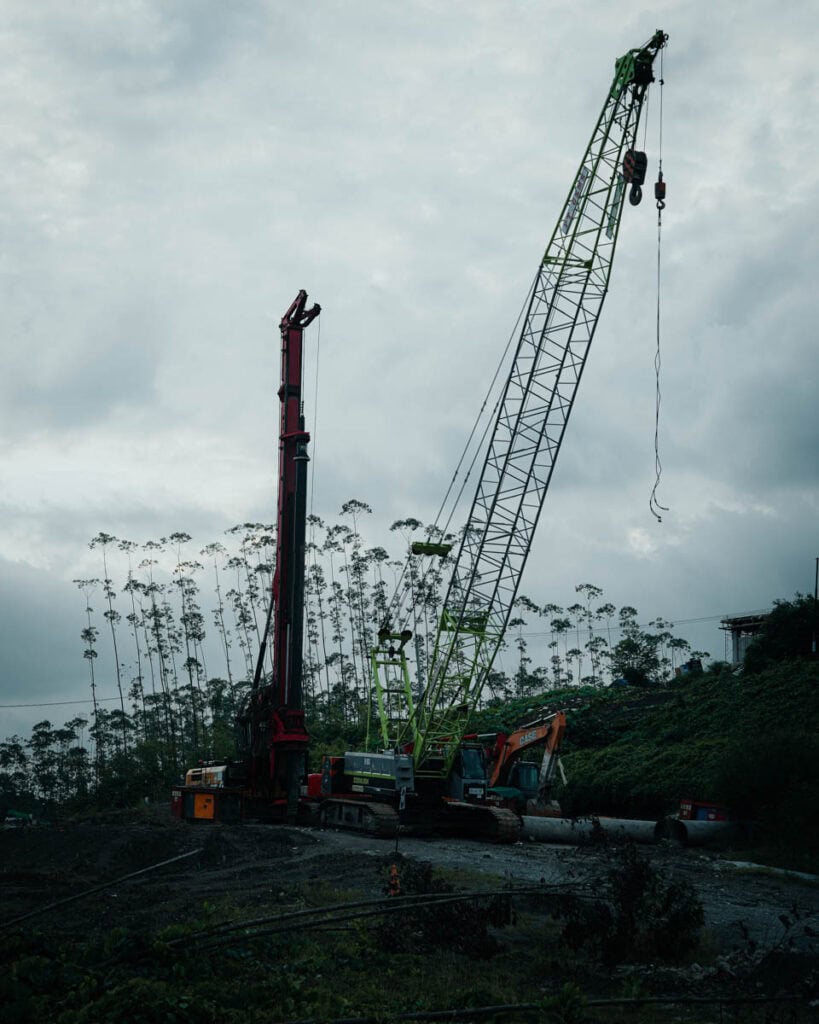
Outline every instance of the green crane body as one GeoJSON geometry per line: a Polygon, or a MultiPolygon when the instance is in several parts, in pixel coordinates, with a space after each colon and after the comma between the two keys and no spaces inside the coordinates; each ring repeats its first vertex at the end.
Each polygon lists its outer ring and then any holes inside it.
{"type": "MultiPolygon", "coordinates": [[[[416,779],[447,778],[504,636],[537,523],[609,283],[641,111],[648,86],[654,80],[653,63],[668,37],[660,30],[643,46],[632,50],[616,61],[613,81],[540,265],[461,545],[455,557],[423,694],[416,701],[404,651],[408,636],[383,630],[371,659],[379,719],[378,745],[386,750],[411,753],[416,779]]],[[[448,546],[416,544],[416,554],[447,556],[448,546]]],[[[632,179],[631,204],[639,202],[640,171],[632,179]]]]}

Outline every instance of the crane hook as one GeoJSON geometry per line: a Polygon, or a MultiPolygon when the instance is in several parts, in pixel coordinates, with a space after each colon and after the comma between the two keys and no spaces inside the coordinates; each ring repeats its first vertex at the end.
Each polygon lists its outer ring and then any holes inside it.
{"type": "Polygon", "coordinates": [[[630,149],[625,152],[622,168],[623,177],[626,182],[631,184],[629,196],[629,201],[632,206],[637,206],[642,201],[642,187],[644,183],[647,166],[647,158],[645,152],[630,149]]]}
{"type": "Polygon", "coordinates": [[[666,184],[663,179],[662,171],[659,171],[658,180],[654,186],[654,191],[657,209],[660,211],[665,210],[666,184]]]}

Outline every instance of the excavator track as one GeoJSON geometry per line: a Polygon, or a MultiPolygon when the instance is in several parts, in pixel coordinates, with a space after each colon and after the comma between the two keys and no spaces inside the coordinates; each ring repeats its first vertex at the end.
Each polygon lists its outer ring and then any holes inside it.
{"type": "Polygon", "coordinates": [[[379,838],[393,838],[397,833],[399,826],[398,812],[387,804],[339,798],[329,798],[322,803],[319,813],[322,826],[364,833],[379,838]]]}
{"type": "Polygon", "coordinates": [[[448,834],[508,844],[518,841],[520,837],[521,819],[511,810],[499,807],[473,804],[457,801],[448,801],[440,814],[436,817],[435,830],[448,834]]]}

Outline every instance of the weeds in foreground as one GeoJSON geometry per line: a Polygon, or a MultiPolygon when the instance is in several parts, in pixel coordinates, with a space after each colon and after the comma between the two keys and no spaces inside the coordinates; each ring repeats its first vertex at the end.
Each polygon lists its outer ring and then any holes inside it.
{"type": "Polygon", "coordinates": [[[682,960],[698,946],[704,919],[702,904],[692,892],[673,880],[667,880],[639,854],[632,843],[610,849],[611,862],[602,898],[587,900],[569,896],[557,902],[555,914],[564,921],[562,937],[571,950],[584,950],[608,968],[628,960],[656,959],[669,962],[682,960]]]}
{"type": "MultiPolygon", "coordinates": [[[[120,1019],[142,1024],[257,1024],[305,1019],[326,1020],[365,1015],[381,1019],[413,1011],[425,1012],[526,1002],[540,1024],[577,1024],[581,1021],[655,1021],[657,1008],[640,1004],[660,991],[655,965],[660,956],[669,963],[688,957],[701,934],[702,908],[678,884],[655,871],[631,846],[609,849],[606,875],[593,899],[544,892],[521,907],[520,920],[512,918],[509,897],[467,904],[448,904],[371,921],[334,921],[330,927],[251,939],[235,920],[237,908],[206,901],[197,905],[198,920],[170,925],[150,935],[121,928],[84,935],[8,934],[0,944],[0,994],[5,1020],[48,1024],[101,1024],[120,1019]],[[225,935],[219,949],[204,949],[201,936],[226,909],[235,935],[225,935]],[[636,1001],[626,1008],[599,1005],[598,995],[636,1001]],[[625,959],[634,975],[624,979],[606,968],[625,959]],[[124,949],[140,954],[125,958],[124,949]]],[[[452,893],[455,887],[425,863],[400,857],[398,865],[403,895],[452,893]]],[[[710,1008],[674,1009],[672,1019],[700,1024],[717,1020],[710,1008]]],[[[753,969],[780,972],[794,964],[756,958],[753,969]]],[[[391,856],[378,866],[377,884],[389,889],[391,856]]],[[[780,925],[792,934],[806,923],[791,911],[780,925]]],[[[346,895],[321,886],[322,900],[335,905],[346,895]]],[[[299,888],[278,894],[290,904],[305,894],[299,888]]],[[[763,1021],[762,1007],[736,1020],[763,1021]]],[[[781,1007],[771,1009],[770,1020],[787,1020],[781,1007]]],[[[668,968],[679,979],[687,977],[685,968],[668,968]]],[[[794,979],[790,991],[808,991],[794,979]]],[[[700,980],[696,994],[705,994],[700,980]]]]}

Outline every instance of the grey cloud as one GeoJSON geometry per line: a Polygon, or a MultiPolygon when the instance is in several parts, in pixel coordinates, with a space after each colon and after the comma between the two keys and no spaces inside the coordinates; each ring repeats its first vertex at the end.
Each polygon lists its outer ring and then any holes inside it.
{"type": "Polygon", "coordinates": [[[54,696],[74,693],[87,683],[87,669],[82,658],[82,647],[79,635],[83,627],[84,601],[70,584],[54,578],[53,574],[24,564],[0,560],[0,691],[3,703],[35,702],[54,696]]]}
{"type": "MultiPolygon", "coordinates": [[[[102,5],[18,5],[6,40],[9,94],[0,214],[6,243],[1,256],[3,459],[13,475],[37,441],[54,467],[69,444],[74,487],[47,478],[38,496],[4,493],[0,539],[49,569],[58,590],[87,560],[86,542],[101,529],[140,541],[182,529],[212,541],[237,520],[270,518],[274,507],[278,319],[300,286],[325,310],[307,337],[311,369],[321,340],[318,408],[307,380],[304,407],[313,436],[314,511],[331,519],[351,496],[370,502],[372,538],[387,543],[393,518],[434,516],[591,130],[617,56],[661,25],[672,35],[666,62],[664,159],[670,201],[664,218],[661,448],[672,515],[657,532],[645,506],[653,476],[655,211],[650,201],[626,216],[609,296],[568,430],[524,588],[540,599],[562,601],[577,581],[589,579],[652,615],[743,609],[795,590],[805,549],[815,542],[815,288],[815,81],[815,60],[804,44],[816,17],[788,5],[746,4],[739,22],[729,8],[663,3],[650,16],[601,4],[580,11],[564,4],[488,3],[393,5],[329,2],[102,5]],[[647,531],[657,551],[634,552],[628,530],[647,531]],[[112,461],[109,481],[92,458],[112,461]]],[[[54,629],[55,665],[81,660],[75,626],[54,629]]],[[[655,91],[647,147],[654,173],[657,155],[655,91]]]]}

